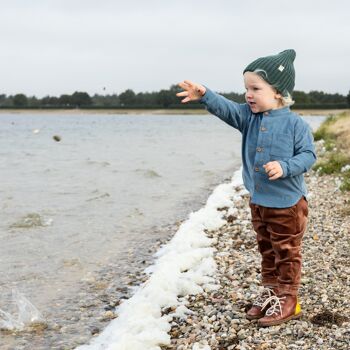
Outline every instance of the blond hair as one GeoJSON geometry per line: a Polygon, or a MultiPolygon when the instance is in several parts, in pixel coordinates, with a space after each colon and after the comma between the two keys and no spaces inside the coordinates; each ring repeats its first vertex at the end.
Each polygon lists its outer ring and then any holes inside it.
{"type": "Polygon", "coordinates": [[[283,106],[290,106],[294,104],[295,102],[292,98],[291,94],[287,91],[284,94],[279,91],[275,86],[270,84],[268,81],[268,75],[266,71],[262,69],[256,69],[255,68],[254,73],[256,73],[260,76],[268,83],[279,93],[282,95],[281,99],[280,99],[283,106]]]}
{"type": "Polygon", "coordinates": [[[291,94],[288,92],[284,95],[282,95],[281,100],[283,106],[290,106],[294,104],[295,102],[292,98],[291,94]]]}

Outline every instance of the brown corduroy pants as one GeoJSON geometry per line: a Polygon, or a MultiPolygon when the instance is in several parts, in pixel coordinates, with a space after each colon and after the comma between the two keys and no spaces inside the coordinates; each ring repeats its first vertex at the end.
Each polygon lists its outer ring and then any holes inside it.
{"type": "Polygon", "coordinates": [[[303,195],[300,200],[294,206],[286,208],[270,208],[250,203],[252,218],[252,223],[257,236],[258,249],[262,257],[261,264],[262,284],[265,286],[273,286],[278,288],[279,294],[284,294],[297,295],[300,283],[302,262],[301,253],[301,246],[302,238],[306,229],[308,212],[308,203],[303,195]]]}

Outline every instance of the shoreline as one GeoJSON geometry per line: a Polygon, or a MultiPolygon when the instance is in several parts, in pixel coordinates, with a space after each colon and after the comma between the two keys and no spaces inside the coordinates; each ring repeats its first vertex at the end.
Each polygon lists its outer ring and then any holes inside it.
{"type": "MultiPolygon", "coordinates": [[[[119,109],[0,109],[0,116],[3,114],[51,114],[70,115],[99,114],[122,115],[192,115],[197,115],[210,114],[208,111],[204,109],[127,109],[123,110],[119,109]]],[[[290,109],[294,112],[298,113],[299,115],[318,116],[327,116],[331,114],[338,114],[344,112],[349,111],[349,109],[336,109],[332,110],[322,109],[290,109]]]]}

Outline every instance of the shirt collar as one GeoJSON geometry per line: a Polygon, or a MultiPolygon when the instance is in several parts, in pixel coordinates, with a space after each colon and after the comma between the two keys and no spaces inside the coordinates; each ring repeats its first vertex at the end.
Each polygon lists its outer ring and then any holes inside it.
{"type": "Polygon", "coordinates": [[[290,113],[290,107],[288,106],[286,106],[281,108],[268,110],[264,112],[259,113],[262,114],[264,116],[273,116],[282,115],[290,113]]]}

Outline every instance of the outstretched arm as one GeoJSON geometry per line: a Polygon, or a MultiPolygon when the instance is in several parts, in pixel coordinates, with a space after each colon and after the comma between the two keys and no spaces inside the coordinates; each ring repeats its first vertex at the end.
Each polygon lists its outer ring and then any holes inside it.
{"type": "Polygon", "coordinates": [[[209,112],[215,115],[231,126],[242,132],[245,124],[248,122],[249,108],[246,104],[239,104],[228,99],[221,95],[214,92],[202,85],[186,80],[184,82],[177,84],[186,91],[175,94],[180,97],[186,97],[180,102],[185,103],[192,101],[198,101],[203,104],[209,112]]]}

